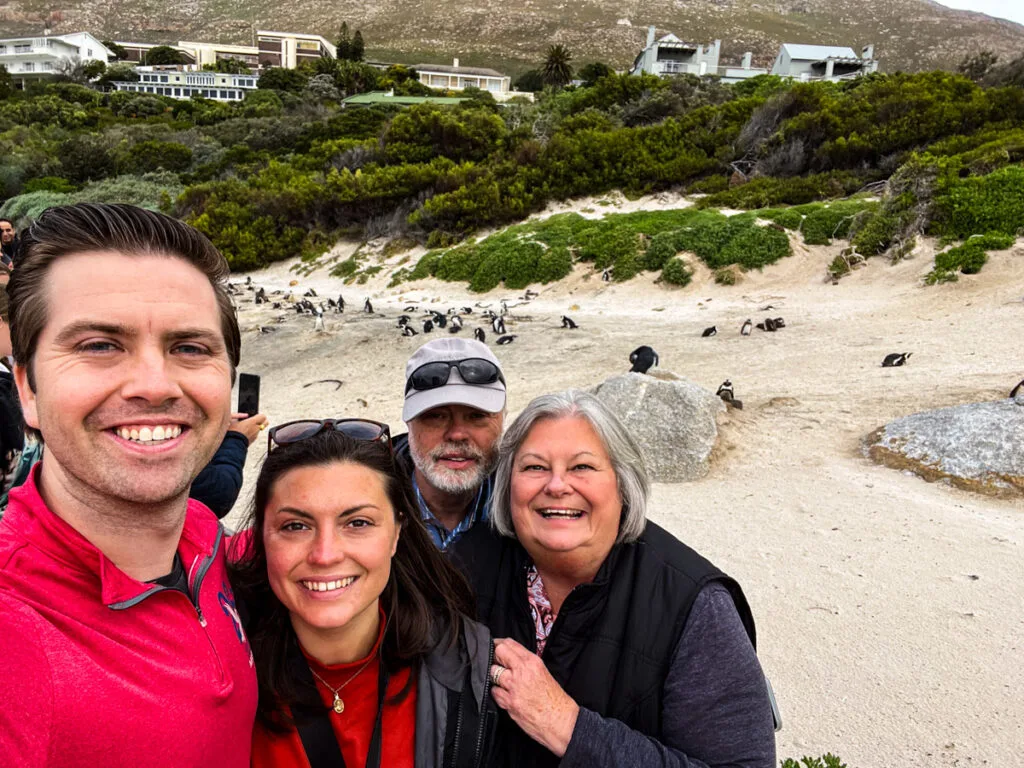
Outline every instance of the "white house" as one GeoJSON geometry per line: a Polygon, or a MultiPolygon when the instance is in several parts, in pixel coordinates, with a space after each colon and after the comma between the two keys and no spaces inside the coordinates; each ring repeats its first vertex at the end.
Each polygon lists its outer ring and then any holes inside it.
{"type": "Polygon", "coordinates": [[[59,72],[68,64],[85,63],[96,61],[109,62],[115,57],[100,41],[87,31],[62,35],[0,39],[0,64],[4,65],[17,83],[23,86],[26,80],[48,77],[59,72]]]}
{"type": "Polygon", "coordinates": [[[244,100],[246,93],[256,89],[258,77],[254,75],[244,75],[226,74],[204,71],[151,67],[138,67],[136,71],[140,77],[139,82],[124,82],[120,81],[112,83],[115,90],[185,99],[197,96],[217,101],[231,102],[244,100]]]}
{"type": "Polygon", "coordinates": [[[257,30],[257,37],[259,65],[264,66],[271,66],[295,69],[298,65],[324,57],[337,58],[336,46],[320,35],[301,33],[292,33],[257,30]]]}
{"type": "Polygon", "coordinates": [[[878,62],[873,56],[873,45],[864,46],[860,57],[850,47],[790,44],[783,44],[771,70],[771,74],[803,81],[821,80],[836,81],[853,78],[878,71],[878,62]]]}
{"type": "Polygon", "coordinates": [[[656,30],[654,26],[649,26],[646,45],[636,58],[629,74],[638,75],[642,72],[660,76],[682,74],[691,74],[700,76],[718,73],[721,41],[717,40],[706,45],[687,43],[670,33],[655,41],[656,30]]]}
{"type": "Polygon", "coordinates": [[[491,69],[460,66],[459,59],[455,58],[452,65],[417,64],[413,68],[418,74],[419,82],[431,88],[447,90],[461,90],[468,87],[475,87],[488,92],[497,100],[502,100],[510,95],[511,78],[491,69]]]}

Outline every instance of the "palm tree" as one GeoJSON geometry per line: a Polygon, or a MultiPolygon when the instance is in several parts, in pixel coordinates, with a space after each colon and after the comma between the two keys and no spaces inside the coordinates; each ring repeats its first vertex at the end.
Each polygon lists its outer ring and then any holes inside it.
{"type": "Polygon", "coordinates": [[[573,77],[573,69],[571,65],[572,55],[563,44],[555,44],[548,49],[541,71],[545,83],[557,87],[561,87],[569,83],[573,77]]]}

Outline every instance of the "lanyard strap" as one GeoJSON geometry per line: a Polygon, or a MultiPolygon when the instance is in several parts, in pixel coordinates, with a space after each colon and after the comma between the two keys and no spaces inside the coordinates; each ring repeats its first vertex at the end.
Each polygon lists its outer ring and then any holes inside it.
{"type": "MultiPolygon", "coordinates": [[[[331,709],[324,707],[316,712],[312,719],[296,727],[311,768],[347,768],[330,720],[331,709]]],[[[377,713],[366,760],[366,768],[380,768],[382,755],[382,724],[384,703],[389,677],[384,661],[379,659],[377,713]]],[[[308,682],[315,685],[308,664],[303,664],[308,682]]]]}

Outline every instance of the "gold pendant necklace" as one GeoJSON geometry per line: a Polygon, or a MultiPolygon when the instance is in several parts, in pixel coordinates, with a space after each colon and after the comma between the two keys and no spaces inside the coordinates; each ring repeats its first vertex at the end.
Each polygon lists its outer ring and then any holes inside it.
{"type": "Polygon", "coordinates": [[[332,692],[333,696],[332,708],[339,715],[343,713],[345,709],[345,705],[340,695],[340,691],[357,677],[369,664],[378,655],[374,653],[358,668],[354,674],[341,685],[336,688],[333,687],[310,666],[310,671],[326,688],[332,692]]]}

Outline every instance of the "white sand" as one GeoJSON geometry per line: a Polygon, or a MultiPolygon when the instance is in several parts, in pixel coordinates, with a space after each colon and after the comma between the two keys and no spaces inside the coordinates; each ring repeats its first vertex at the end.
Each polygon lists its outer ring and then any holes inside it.
{"type": "MultiPolygon", "coordinates": [[[[532,286],[541,297],[514,308],[522,291],[470,295],[463,286],[433,281],[387,290],[387,270],[366,286],[344,286],[321,270],[300,281],[297,292],[314,285],[323,297],[342,292],[350,306],[344,315],[327,314],[327,335],[314,334],[312,319],[289,313],[277,333],[265,335],[254,329],[279,313],[242,303],[243,370],[263,374],[263,405],[273,424],[300,417],[369,416],[404,431],[400,418],[405,360],[418,345],[440,334],[402,338],[394,320],[407,303],[441,309],[509,300],[515,344],[495,348],[508,376],[511,417],[536,395],[572,386],[589,386],[628,368],[628,353],[640,344],[652,344],[661,356],[661,366],[713,390],[728,376],[746,407],[722,419],[720,450],[709,476],[693,484],[656,486],[652,517],[742,582],[758,623],[759,656],[777,691],[786,727],[778,736],[779,758],[835,751],[852,767],[1020,765],[1024,729],[1024,503],[977,496],[872,464],[861,455],[861,438],[893,418],[930,408],[1003,397],[1024,374],[1020,340],[1024,309],[1024,244],[1012,250],[994,255],[981,274],[952,285],[924,287],[920,279],[931,267],[930,246],[897,267],[877,259],[833,287],[822,276],[839,247],[808,249],[731,287],[716,286],[703,269],[687,289],[663,288],[644,275],[622,285],[603,283],[585,267],[558,286],[532,286]],[[777,334],[738,335],[743,319],[783,315],[788,326],[777,334]],[[905,368],[880,369],[885,353],[914,352],[905,368]],[[358,312],[366,295],[385,317],[358,312]],[[559,329],[563,312],[580,323],[576,332],[559,329]],[[337,392],[332,385],[302,386],[322,377],[343,380],[337,392]],[[714,323],[720,334],[704,340],[699,331],[714,323]]],[[[286,287],[292,275],[281,264],[252,276],[269,290],[286,287]]],[[[250,453],[246,488],[250,489],[265,446],[259,442],[250,453]]],[[[676,199],[647,202],[648,207],[680,207],[676,199]]]]}

